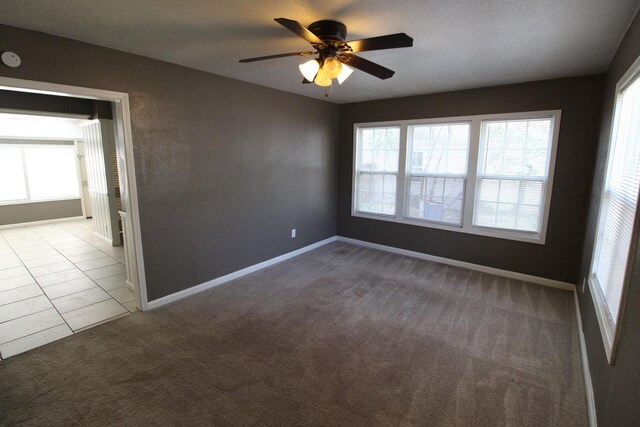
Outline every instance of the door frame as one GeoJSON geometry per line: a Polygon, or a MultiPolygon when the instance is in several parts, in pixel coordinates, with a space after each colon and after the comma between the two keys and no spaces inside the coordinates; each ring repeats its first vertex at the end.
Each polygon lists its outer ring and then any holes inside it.
{"type": "Polygon", "coordinates": [[[7,90],[63,96],[106,101],[114,103],[115,120],[119,136],[122,136],[125,151],[124,156],[126,164],[127,194],[126,206],[131,217],[132,230],[130,234],[133,239],[134,254],[136,271],[130,273],[136,275],[138,282],[137,290],[139,307],[142,311],[148,310],[148,300],[141,239],[141,233],[138,198],[136,179],[130,114],[129,97],[127,93],[44,82],[4,77],[0,76],[0,89],[7,90]]]}

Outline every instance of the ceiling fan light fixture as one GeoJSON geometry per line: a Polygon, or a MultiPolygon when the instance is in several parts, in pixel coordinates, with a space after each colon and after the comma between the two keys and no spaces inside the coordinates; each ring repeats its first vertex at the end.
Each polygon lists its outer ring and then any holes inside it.
{"type": "Polygon", "coordinates": [[[319,69],[316,75],[314,80],[313,80],[315,84],[322,87],[326,87],[331,85],[332,80],[326,73],[322,67],[321,69],[319,69]]]}
{"type": "Polygon", "coordinates": [[[355,68],[382,80],[390,78],[394,75],[394,71],[361,57],[355,54],[361,52],[409,47],[413,46],[413,39],[405,33],[398,33],[347,41],[347,27],[343,23],[332,20],[322,20],[311,23],[308,28],[294,20],[281,17],[274,20],[309,43],[313,50],[286,53],[242,59],[238,61],[244,63],[296,56],[318,55],[318,57],[298,66],[304,77],[303,84],[307,84],[313,82],[322,87],[331,86],[333,79],[337,79],[339,84],[343,83],[355,68]]]}
{"type": "Polygon", "coordinates": [[[336,58],[332,56],[328,56],[324,61],[322,68],[325,73],[328,77],[332,79],[338,77],[342,70],[342,65],[340,61],[336,58]]]}
{"type": "Polygon", "coordinates": [[[337,77],[338,83],[341,84],[350,76],[353,71],[353,69],[343,64],[342,69],[340,73],[337,77]]]}
{"type": "Polygon", "coordinates": [[[314,79],[320,68],[319,63],[317,59],[313,59],[299,65],[300,71],[306,80],[310,82],[314,81],[314,79]]]}

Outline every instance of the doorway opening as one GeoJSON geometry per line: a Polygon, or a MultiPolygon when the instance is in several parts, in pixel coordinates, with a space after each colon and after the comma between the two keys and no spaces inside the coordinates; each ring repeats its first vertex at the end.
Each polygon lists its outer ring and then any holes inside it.
{"type": "MultiPolygon", "coordinates": [[[[21,262],[20,267],[25,269],[34,263],[23,259],[15,250],[30,258],[20,247],[30,242],[37,244],[52,257],[63,257],[59,264],[70,263],[79,268],[63,270],[86,274],[94,283],[100,282],[102,287],[91,286],[82,278],[65,278],[81,290],[75,295],[104,300],[103,306],[109,305],[105,291],[129,310],[147,310],[146,285],[142,259],[142,250],[129,111],[128,95],[123,93],[0,77],[0,90],[99,101],[109,104],[113,117],[84,117],[82,121],[82,138],[53,138],[42,141],[5,141],[0,147],[12,147],[13,154],[21,156],[22,166],[29,162],[37,163],[38,154],[46,164],[48,154],[64,158],[66,151],[74,151],[77,166],[74,170],[81,185],[68,195],[70,203],[81,201],[81,214],[72,221],[29,224],[25,227],[2,227],[3,240],[6,262],[21,262]],[[121,278],[127,286],[120,293],[115,288],[108,290],[121,278]],[[111,284],[99,276],[106,273],[116,277],[111,284]]],[[[57,301],[56,310],[74,307],[79,298],[66,297],[57,301]]],[[[55,296],[55,291],[46,292],[40,298],[28,300],[30,304],[44,304],[44,297],[55,296]]],[[[51,328],[48,342],[62,333],[62,328],[51,328]]],[[[0,308],[0,336],[3,331],[2,318],[3,314],[0,308]]],[[[74,331],[83,329],[81,322],[76,324],[74,331]]],[[[52,274],[61,277],[68,273],[52,274]]],[[[37,185],[32,185],[37,196],[37,185]]],[[[26,192],[31,191],[27,183],[26,192]]],[[[46,309],[41,314],[46,317],[46,309]]]]}

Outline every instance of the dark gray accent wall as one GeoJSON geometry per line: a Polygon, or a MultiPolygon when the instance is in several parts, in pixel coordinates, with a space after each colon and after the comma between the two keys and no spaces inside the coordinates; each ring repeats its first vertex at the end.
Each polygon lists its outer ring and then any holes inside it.
{"type": "Polygon", "coordinates": [[[578,280],[587,204],[589,199],[600,111],[603,76],[594,76],[561,79],[378,101],[341,105],[340,120],[338,230],[339,235],[457,260],[573,283],[578,280]],[[546,241],[544,245],[467,234],[362,218],[351,216],[353,141],[354,123],[547,110],[561,109],[562,113],[554,181],[546,241]]]}
{"type": "Polygon", "coordinates": [[[31,222],[67,218],[82,216],[82,207],[80,198],[67,200],[18,204],[4,205],[0,206],[0,226],[5,225],[17,224],[31,222]]]}
{"type": "MultiPolygon", "coordinates": [[[[586,285],[584,293],[578,292],[579,301],[595,399],[597,416],[599,426],[637,426],[640,420],[640,333],[638,329],[640,322],[640,245],[637,245],[633,258],[633,265],[624,312],[620,325],[621,334],[617,349],[617,354],[613,367],[608,363],[591,295],[586,285]]],[[[606,164],[613,115],[616,84],[633,63],[640,55],[640,15],[637,15],[629,28],[612,61],[606,74],[604,98],[595,172],[590,200],[589,211],[580,278],[586,278],[589,272],[597,224],[597,219],[606,164]]]]}
{"type": "Polygon", "coordinates": [[[10,77],[126,92],[130,98],[133,139],[148,295],[151,300],[188,288],[316,242],[336,234],[337,134],[339,108],[335,105],[163,62],[71,40],[6,26],[0,26],[0,51],[13,50],[23,58],[22,67],[15,69],[0,66],[0,75],[10,77]],[[290,239],[290,228],[297,228],[297,238],[290,239]]]}
{"type": "Polygon", "coordinates": [[[112,116],[110,102],[99,101],[61,96],[48,95],[33,93],[4,90],[0,90],[0,109],[22,110],[42,112],[84,115],[94,115],[111,120],[112,116]]]}

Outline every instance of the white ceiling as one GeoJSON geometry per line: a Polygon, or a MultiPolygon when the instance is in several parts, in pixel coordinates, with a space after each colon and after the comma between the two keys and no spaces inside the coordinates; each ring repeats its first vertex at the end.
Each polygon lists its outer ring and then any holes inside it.
{"type": "Polygon", "coordinates": [[[395,76],[387,80],[380,80],[357,70],[342,86],[335,85],[328,101],[342,103],[403,96],[604,72],[640,5],[640,0],[330,0],[319,1],[299,0],[107,0],[0,0],[0,22],[6,24],[50,33],[134,53],[323,100],[325,89],[312,85],[302,85],[297,65],[305,59],[294,57],[244,64],[237,63],[243,58],[304,50],[310,48],[306,42],[272,20],[278,16],[293,19],[305,25],[320,19],[334,19],[347,24],[349,40],[405,31],[414,38],[414,47],[361,53],[363,57],[395,70],[395,76]]]}

